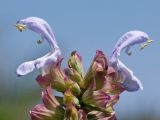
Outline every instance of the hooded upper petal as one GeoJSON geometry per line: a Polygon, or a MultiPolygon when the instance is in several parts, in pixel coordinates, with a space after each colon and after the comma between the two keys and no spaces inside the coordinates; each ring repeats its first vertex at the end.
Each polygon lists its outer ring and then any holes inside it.
{"type": "Polygon", "coordinates": [[[129,55],[132,53],[129,51],[131,47],[132,46],[136,44],[142,44],[147,43],[148,40],[150,40],[149,36],[145,33],[141,31],[131,31],[126,33],[118,40],[118,41],[113,49],[112,53],[109,60],[109,64],[115,69],[118,74],[119,78],[123,79],[122,80],[122,84],[125,88],[126,90],[131,91],[135,91],[139,89],[143,89],[143,87],[141,83],[138,79],[133,73],[130,69],[121,62],[118,57],[119,56],[121,51],[124,49],[126,49],[126,53],[129,55]]]}
{"type": "Polygon", "coordinates": [[[52,30],[50,26],[46,21],[41,18],[35,17],[27,17],[27,18],[17,21],[17,24],[21,24],[26,26],[25,27],[37,33],[46,39],[49,43],[53,49],[59,48],[56,41],[55,37],[52,30]]]}
{"type": "Polygon", "coordinates": [[[135,45],[136,44],[141,44],[146,42],[150,39],[148,35],[145,33],[141,31],[130,31],[121,36],[117,43],[116,44],[112,51],[111,57],[110,60],[111,58],[114,59],[112,58],[118,59],[114,57],[118,57],[119,56],[121,51],[124,49],[126,49],[126,52],[129,52],[131,46],[135,45]]]}

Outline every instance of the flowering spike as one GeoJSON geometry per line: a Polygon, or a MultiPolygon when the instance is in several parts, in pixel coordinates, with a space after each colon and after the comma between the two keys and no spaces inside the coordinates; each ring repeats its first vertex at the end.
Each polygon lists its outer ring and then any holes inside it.
{"type": "Polygon", "coordinates": [[[49,73],[48,72],[49,67],[50,69],[50,64],[51,64],[55,63],[58,57],[61,56],[61,52],[58,46],[54,35],[51,28],[47,22],[40,18],[36,17],[28,17],[28,18],[21,20],[18,21],[16,25],[17,29],[19,29],[21,31],[27,28],[41,35],[41,37],[47,40],[51,47],[51,52],[50,52],[44,56],[35,60],[22,63],[17,69],[17,73],[19,76],[28,74],[28,73],[32,72],[35,68],[40,69],[42,69],[42,73],[45,74],[49,73]]]}
{"type": "Polygon", "coordinates": [[[112,54],[108,62],[106,57],[102,51],[97,50],[94,58],[87,73],[83,76],[83,71],[82,58],[75,50],[71,55],[68,61],[68,67],[62,72],[61,65],[62,60],[61,56],[61,52],[55,40],[55,38],[50,27],[47,22],[39,18],[31,17],[23,20],[18,21],[16,27],[21,31],[28,28],[40,34],[43,40],[44,37],[48,41],[51,46],[51,52],[44,56],[33,61],[29,61],[22,64],[18,67],[17,72],[20,75],[24,75],[32,71],[37,68],[42,70],[42,74],[38,75],[36,79],[40,86],[44,89],[42,93],[42,104],[37,105],[31,110],[30,114],[32,120],[96,120],[116,120],[115,112],[113,106],[118,102],[120,95],[124,90],[131,91],[135,91],[142,87],[140,81],[134,76],[132,71],[125,66],[119,59],[120,52],[124,49],[128,56],[132,54],[130,50],[131,46],[137,44],[141,44],[141,50],[150,43],[152,42],[146,33],[139,31],[131,31],[123,35],[117,43],[112,52],[112,54]],[[62,93],[62,96],[52,96],[52,89],[62,93]]]}
{"type": "Polygon", "coordinates": [[[139,31],[131,31],[126,33],[118,40],[118,41],[113,49],[111,56],[109,60],[110,65],[118,72],[119,79],[120,77],[123,82],[122,83],[122,84],[128,92],[129,91],[135,91],[139,89],[139,88],[143,89],[143,87],[141,83],[138,79],[133,73],[130,69],[121,62],[118,57],[119,56],[121,51],[126,48],[126,53],[129,55],[131,55],[131,51],[130,53],[129,51],[131,47],[132,46],[136,44],[144,44],[148,43],[147,44],[151,42],[149,37],[146,33],[139,31]]]}

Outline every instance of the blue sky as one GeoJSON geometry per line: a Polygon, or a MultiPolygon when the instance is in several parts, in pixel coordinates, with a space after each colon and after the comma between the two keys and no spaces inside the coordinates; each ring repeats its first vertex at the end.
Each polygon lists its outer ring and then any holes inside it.
{"type": "Polygon", "coordinates": [[[142,51],[139,50],[139,45],[132,48],[133,55],[129,57],[124,54],[121,55],[121,59],[129,68],[133,70],[135,75],[140,79],[144,86],[144,90],[132,93],[127,92],[123,93],[119,102],[116,108],[119,114],[124,114],[129,113],[131,115],[140,111],[144,111],[149,112],[154,109],[154,114],[158,114],[160,95],[158,92],[160,90],[159,86],[160,82],[159,78],[160,68],[160,62],[159,64],[160,54],[156,51],[160,51],[160,41],[159,43],[160,35],[160,6],[159,8],[160,1],[156,0],[133,0],[135,1],[123,0],[119,1],[115,0],[78,0],[80,1],[72,0],[47,0],[43,1],[37,0],[1,0],[0,9],[0,58],[0,72],[4,75],[0,77],[6,81],[0,80],[5,83],[5,87],[11,87],[16,86],[20,87],[33,86],[37,86],[37,85],[34,79],[37,73],[34,72],[26,76],[30,80],[22,80],[26,78],[24,77],[17,78],[15,74],[16,69],[19,64],[25,61],[34,59],[47,53],[50,49],[47,42],[45,42],[41,45],[37,45],[36,41],[41,38],[40,36],[28,30],[21,33],[17,30],[16,30],[14,26],[17,20],[31,16],[36,16],[45,19],[51,26],[56,36],[57,41],[61,49],[65,59],[64,58],[63,66],[65,67],[67,63],[66,61],[72,51],[77,50],[82,56],[85,69],[86,71],[97,49],[103,50],[106,55],[109,56],[113,47],[120,36],[126,32],[132,30],[140,30],[146,32],[154,41],[151,45],[142,51]],[[22,85],[17,85],[19,81],[22,85]],[[8,79],[13,77],[13,80],[8,79]]]}

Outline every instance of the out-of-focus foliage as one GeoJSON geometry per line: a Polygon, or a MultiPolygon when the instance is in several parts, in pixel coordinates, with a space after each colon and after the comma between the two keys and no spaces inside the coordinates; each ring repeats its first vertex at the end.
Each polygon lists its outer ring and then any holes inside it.
{"type": "Polygon", "coordinates": [[[39,90],[35,90],[35,88],[33,92],[33,90],[26,91],[22,91],[21,94],[17,95],[14,93],[18,92],[16,90],[9,93],[7,92],[9,91],[6,91],[7,95],[0,96],[1,97],[0,100],[0,120],[28,120],[29,118],[29,110],[33,107],[31,106],[35,105],[35,101],[37,101],[40,96],[38,93],[39,90]],[[16,95],[13,95],[14,94],[16,95]]]}

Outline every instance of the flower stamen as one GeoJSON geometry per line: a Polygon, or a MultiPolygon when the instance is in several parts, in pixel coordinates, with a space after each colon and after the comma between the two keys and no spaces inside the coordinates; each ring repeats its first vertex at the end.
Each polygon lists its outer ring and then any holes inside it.
{"type": "Polygon", "coordinates": [[[146,43],[140,45],[140,49],[142,50],[146,47],[151,43],[154,41],[150,39],[148,39],[146,43]]]}
{"type": "Polygon", "coordinates": [[[25,29],[26,29],[26,25],[22,24],[17,24],[15,25],[17,29],[21,32],[25,29]]]}

